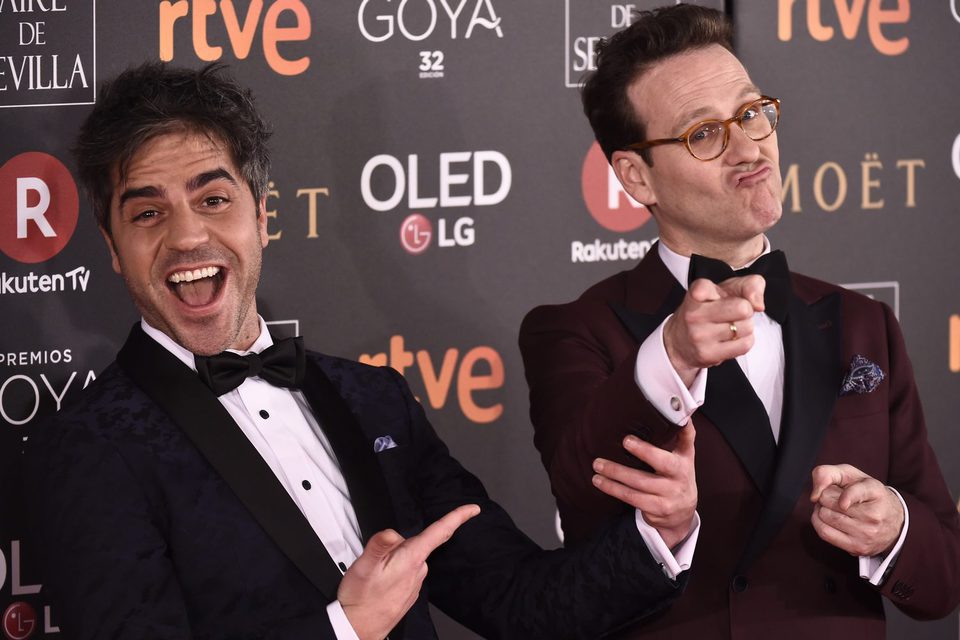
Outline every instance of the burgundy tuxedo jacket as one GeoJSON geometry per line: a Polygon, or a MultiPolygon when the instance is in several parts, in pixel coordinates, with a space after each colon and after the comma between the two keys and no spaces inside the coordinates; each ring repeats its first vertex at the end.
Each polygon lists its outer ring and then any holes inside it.
{"type": "MultiPolygon", "coordinates": [[[[773,434],[746,430],[750,406],[760,402],[749,388],[738,394],[713,392],[709,373],[705,403],[692,417],[696,430],[696,470],[702,526],[686,592],[663,614],[625,631],[621,637],[666,638],[884,638],[883,594],[911,617],[931,618],[949,615],[960,599],[960,520],[929,443],[912,369],[896,319],[888,307],[859,294],[794,273],[788,317],[782,325],[785,354],[784,403],[779,444],[756,447],[758,441],[773,434]],[[811,471],[816,465],[848,463],[900,491],[909,511],[909,530],[897,561],[879,588],[859,577],[857,558],[820,540],[811,524],[811,471]],[[844,380],[857,354],[878,365],[886,377],[870,392],[840,394],[844,380]]],[[[632,463],[620,443],[628,433],[670,448],[678,430],[646,400],[634,381],[638,345],[681,303],[684,292],[653,249],[638,266],[597,283],[572,303],[534,308],[523,321],[519,339],[529,386],[535,442],[549,475],[568,545],[577,545],[627,508],[593,488],[591,462],[597,457],[632,463]]]]}

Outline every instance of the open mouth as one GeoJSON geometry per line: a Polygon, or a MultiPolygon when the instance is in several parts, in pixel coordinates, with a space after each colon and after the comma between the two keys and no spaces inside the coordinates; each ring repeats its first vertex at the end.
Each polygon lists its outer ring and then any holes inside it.
{"type": "Polygon", "coordinates": [[[215,301],[223,285],[225,273],[219,266],[209,266],[201,268],[174,272],[167,279],[167,285],[180,301],[191,307],[202,307],[210,304],[215,301]]]}

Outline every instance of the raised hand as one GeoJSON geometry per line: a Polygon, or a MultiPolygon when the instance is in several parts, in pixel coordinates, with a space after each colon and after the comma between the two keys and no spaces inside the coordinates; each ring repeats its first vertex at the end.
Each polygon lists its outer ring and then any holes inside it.
{"type": "Polygon", "coordinates": [[[665,325],[663,337],[667,355],[682,381],[689,387],[700,369],[706,368],[747,353],[754,344],[753,314],[764,310],[763,296],[766,283],[762,276],[750,275],[726,280],[718,285],[704,278],[692,282],[681,304],[665,325]],[[731,324],[736,326],[735,333],[731,328],[731,324]]]}
{"type": "Polygon", "coordinates": [[[405,539],[394,530],[380,531],[371,537],[363,552],[344,575],[339,587],[337,597],[348,620],[361,640],[381,640],[392,630],[418,598],[421,586],[427,574],[427,558],[435,549],[448,540],[460,526],[480,512],[479,506],[471,504],[458,507],[433,523],[416,536],[405,539]]]}

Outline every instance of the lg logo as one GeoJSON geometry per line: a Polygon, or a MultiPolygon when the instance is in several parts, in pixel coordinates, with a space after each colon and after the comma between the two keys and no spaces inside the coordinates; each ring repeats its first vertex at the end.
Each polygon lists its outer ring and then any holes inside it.
{"type": "Polygon", "coordinates": [[[14,157],[0,168],[0,250],[9,257],[23,263],[39,263],[52,258],[66,246],[76,227],[79,209],[79,200],[76,185],[69,171],[59,160],[45,153],[27,152],[14,157]]]}
{"type": "MultiPolygon", "coordinates": [[[[438,171],[438,184],[436,190],[427,195],[420,182],[421,168],[420,156],[413,154],[408,155],[405,163],[393,156],[385,154],[374,156],[364,166],[361,177],[361,194],[367,206],[374,211],[392,211],[405,201],[409,209],[452,208],[490,206],[503,202],[512,187],[512,169],[509,161],[500,151],[486,151],[440,153],[438,163],[427,171],[438,171]]],[[[437,245],[442,248],[473,246],[477,237],[472,216],[438,217],[434,235],[434,224],[421,213],[410,213],[400,225],[400,245],[410,254],[424,253],[436,235],[437,245]]]]}
{"type": "Polygon", "coordinates": [[[422,253],[429,247],[433,234],[432,224],[426,217],[418,213],[414,213],[407,217],[401,225],[400,237],[401,245],[407,252],[416,255],[422,253]]]}
{"type": "Polygon", "coordinates": [[[4,633],[9,640],[25,640],[31,636],[36,628],[37,624],[37,619],[35,611],[28,603],[22,602],[15,602],[8,607],[4,613],[2,623],[4,633]]]}

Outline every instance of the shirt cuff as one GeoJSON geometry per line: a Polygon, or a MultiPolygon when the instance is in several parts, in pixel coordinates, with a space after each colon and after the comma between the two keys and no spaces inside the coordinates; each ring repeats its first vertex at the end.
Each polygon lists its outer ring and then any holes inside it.
{"type": "Polygon", "coordinates": [[[859,556],[859,569],[860,577],[866,579],[875,586],[880,586],[889,570],[895,563],[902,547],[908,530],[909,522],[909,513],[905,502],[897,490],[890,486],[886,487],[896,495],[902,506],[904,514],[904,520],[901,532],[893,548],[886,556],[859,556]]]}
{"type": "Polygon", "coordinates": [[[658,531],[644,520],[641,512],[638,508],[635,512],[636,526],[654,561],[659,564],[664,574],[672,580],[676,580],[677,576],[691,567],[700,528],[700,521],[699,514],[695,512],[691,526],[691,530],[686,537],[671,550],[663,540],[658,531]]]}
{"type": "Polygon", "coordinates": [[[642,343],[638,352],[635,368],[635,382],[645,397],[661,415],[678,425],[685,425],[692,414],[704,403],[708,369],[701,369],[689,389],[685,385],[670,362],[663,340],[663,329],[669,317],[642,343]]]}
{"type": "Polygon", "coordinates": [[[360,640],[349,621],[339,601],[336,600],[327,605],[326,610],[337,640],[360,640]]]}

